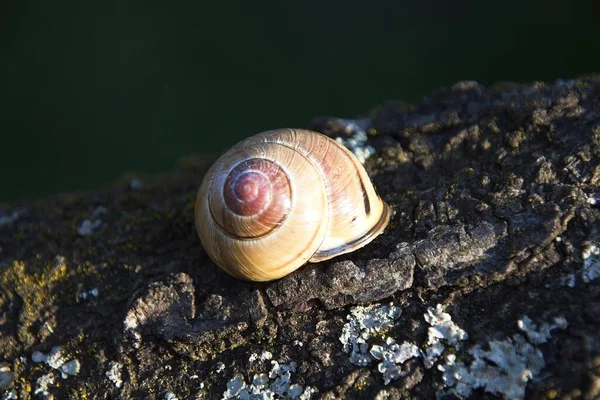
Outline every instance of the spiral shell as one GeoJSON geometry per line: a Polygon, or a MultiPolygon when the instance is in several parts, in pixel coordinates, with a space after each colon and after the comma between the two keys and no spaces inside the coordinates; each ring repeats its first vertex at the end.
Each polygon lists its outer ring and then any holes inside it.
{"type": "Polygon", "coordinates": [[[209,169],[199,189],[195,206],[195,222],[197,231],[204,248],[213,261],[231,275],[244,280],[265,281],[277,279],[290,273],[307,262],[318,262],[361,248],[383,231],[390,219],[390,208],[378,196],[365,170],[352,153],[332,139],[315,132],[304,130],[283,129],[260,133],[237,144],[219,158],[209,169]]]}

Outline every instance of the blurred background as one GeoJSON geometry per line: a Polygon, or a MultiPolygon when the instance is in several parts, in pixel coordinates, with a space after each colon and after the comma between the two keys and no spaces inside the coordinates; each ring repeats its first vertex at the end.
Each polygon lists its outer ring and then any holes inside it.
{"type": "Polygon", "coordinates": [[[555,81],[600,71],[600,20],[595,16],[592,2],[506,0],[502,2],[462,1],[264,1],[252,2],[156,1],[38,1],[2,1],[0,48],[0,203],[38,197],[57,192],[92,189],[108,183],[131,171],[154,175],[174,168],[178,159],[191,154],[216,155],[240,139],[263,130],[284,126],[305,127],[314,116],[356,117],[388,99],[416,104],[433,89],[461,80],[475,80],[487,86],[499,81],[555,81]]]}

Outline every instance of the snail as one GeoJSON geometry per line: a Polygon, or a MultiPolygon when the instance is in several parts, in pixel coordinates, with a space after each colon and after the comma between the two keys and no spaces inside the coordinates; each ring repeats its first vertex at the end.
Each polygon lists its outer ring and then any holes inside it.
{"type": "Polygon", "coordinates": [[[283,277],[308,262],[318,262],[362,248],[383,231],[390,219],[391,209],[377,194],[364,168],[350,151],[327,136],[308,130],[283,129],[263,132],[250,137],[234,146],[220,157],[208,170],[200,186],[195,203],[195,223],[198,235],[206,252],[215,263],[232,276],[248,281],[269,281],[283,277]]]}

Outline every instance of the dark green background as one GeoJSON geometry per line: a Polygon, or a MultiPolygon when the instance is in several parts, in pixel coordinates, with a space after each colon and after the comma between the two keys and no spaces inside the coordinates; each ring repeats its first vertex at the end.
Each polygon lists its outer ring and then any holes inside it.
{"type": "Polygon", "coordinates": [[[40,1],[4,1],[0,7],[1,38],[0,93],[1,120],[0,203],[58,192],[93,188],[111,181],[130,170],[153,175],[173,168],[177,159],[190,154],[216,154],[243,137],[269,128],[306,125],[316,115],[355,116],[386,100],[417,102],[433,89],[467,79],[488,85],[498,81],[552,81],[600,71],[600,33],[591,5],[560,1],[408,1],[294,1],[242,2],[40,1]]]}

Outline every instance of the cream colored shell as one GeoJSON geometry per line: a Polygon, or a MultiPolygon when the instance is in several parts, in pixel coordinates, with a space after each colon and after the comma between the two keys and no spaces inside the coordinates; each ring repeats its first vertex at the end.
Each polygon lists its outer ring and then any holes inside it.
{"type": "Polygon", "coordinates": [[[282,129],[260,133],[237,144],[219,158],[211,167],[205,176],[198,193],[195,206],[195,225],[204,249],[214,262],[230,274],[243,280],[266,281],[277,279],[292,272],[307,262],[318,262],[361,248],[380,234],[389,222],[390,208],[378,196],[365,170],[352,153],[335,141],[321,134],[306,130],[282,129]],[[232,197],[237,202],[238,198],[231,194],[239,173],[248,164],[253,174],[263,180],[265,175],[259,169],[265,164],[278,182],[271,183],[275,196],[270,193],[269,210],[252,216],[246,215],[249,211],[242,207],[244,215],[232,212],[227,203],[232,197]],[[275,198],[281,204],[272,204],[275,198]],[[231,173],[237,177],[227,177],[231,173]]]}

